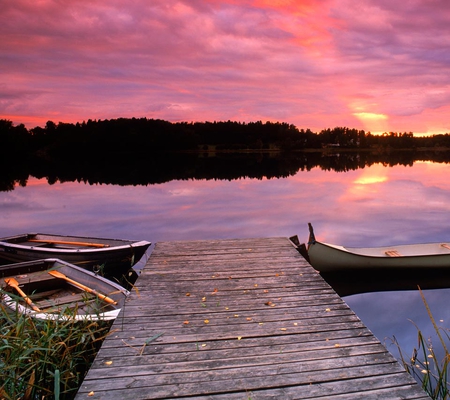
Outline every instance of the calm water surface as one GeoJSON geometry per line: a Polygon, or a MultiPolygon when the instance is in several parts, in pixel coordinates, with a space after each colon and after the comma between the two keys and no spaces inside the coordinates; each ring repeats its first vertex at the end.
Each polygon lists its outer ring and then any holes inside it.
{"type": "MultiPolygon", "coordinates": [[[[16,187],[12,192],[0,192],[0,235],[4,236],[33,231],[76,235],[159,241],[282,236],[287,237],[297,234],[302,242],[307,240],[307,222],[313,223],[318,240],[350,246],[374,246],[420,242],[450,241],[450,167],[445,164],[417,162],[411,167],[388,167],[378,164],[368,168],[347,172],[324,171],[318,168],[289,177],[277,179],[261,179],[177,181],[147,186],[90,185],[82,183],[48,184],[46,180],[30,179],[25,187],[16,187]]],[[[411,320],[428,335],[433,332],[418,291],[396,292],[369,293],[345,297],[348,303],[381,341],[394,335],[408,354],[416,344],[417,331],[411,320]]],[[[424,292],[438,323],[445,327],[450,327],[450,290],[442,289],[424,292]]],[[[395,349],[387,343],[388,348],[395,353],[395,349]]]]}

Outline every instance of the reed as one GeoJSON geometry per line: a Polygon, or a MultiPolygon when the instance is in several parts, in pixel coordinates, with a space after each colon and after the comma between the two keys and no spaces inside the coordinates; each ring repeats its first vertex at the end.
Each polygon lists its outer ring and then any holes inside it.
{"type": "MultiPolygon", "coordinates": [[[[68,318],[62,318],[55,320],[39,320],[11,310],[0,302],[0,398],[9,400],[16,399],[73,399],[103,340],[109,332],[111,325],[111,321],[78,321],[68,318]]],[[[76,311],[66,311],[60,316],[71,317],[67,313],[76,311]]]]}
{"type": "Polygon", "coordinates": [[[402,363],[407,371],[420,383],[427,394],[433,399],[448,399],[450,395],[450,384],[448,380],[448,369],[450,360],[450,356],[447,344],[450,340],[449,329],[440,327],[437,324],[422,291],[419,286],[419,291],[439,342],[439,347],[435,348],[431,338],[425,339],[419,328],[415,324],[418,334],[418,339],[417,348],[414,348],[411,358],[404,355],[395,337],[393,339],[398,349],[402,363]]]}

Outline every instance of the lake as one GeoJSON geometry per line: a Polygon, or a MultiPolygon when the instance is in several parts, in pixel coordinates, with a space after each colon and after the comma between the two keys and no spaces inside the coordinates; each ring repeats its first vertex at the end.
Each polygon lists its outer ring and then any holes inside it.
{"type": "MultiPolygon", "coordinates": [[[[283,236],[287,237],[298,234],[300,241],[306,241],[308,234],[307,223],[312,222],[318,240],[349,246],[375,246],[440,241],[450,241],[450,167],[444,163],[415,161],[411,166],[388,166],[380,162],[361,169],[338,172],[314,167],[309,170],[299,170],[290,176],[279,178],[244,178],[224,180],[172,180],[159,184],[136,185],[90,184],[74,182],[48,184],[46,179],[29,178],[25,187],[16,185],[12,191],[0,192],[0,236],[6,236],[28,232],[39,232],[143,240],[152,242],[186,240],[283,236]]],[[[417,330],[412,321],[428,336],[433,332],[423,303],[417,290],[409,291],[366,293],[343,298],[380,340],[395,336],[403,349],[409,355],[417,344],[417,330]]],[[[450,328],[450,289],[424,291],[438,324],[450,328]]],[[[396,350],[387,340],[386,345],[395,354],[396,350]]]]}

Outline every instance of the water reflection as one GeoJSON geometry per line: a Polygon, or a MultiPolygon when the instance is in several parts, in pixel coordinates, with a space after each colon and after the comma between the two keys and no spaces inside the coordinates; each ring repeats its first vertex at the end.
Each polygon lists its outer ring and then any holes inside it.
{"type": "Polygon", "coordinates": [[[15,184],[26,185],[30,176],[47,179],[49,184],[68,182],[84,182],[93,184],[140,185],[163,183],[174,180],[199,179],[219,179],[232,180],[246,178],[268,179],[290,177],[301,171],[309,171],[316,168],[326,171],[347,172],[365,168],[378,164],[386,166],[412,166],[416,160],[426,160],[439,163],[450,163],[450,157],[446,151],[423,150],[423,151],[410,150],[410,151],[342,151],[338,153],[333,151],[289,152],[210,153],[151,154],[147,157],[137,157],[133,154],[118,154],[112,160],[110,154],[106,155],[99,154],[93,159],[77,159],[75,153],[73,158],[24,158],[10,160],[0,159],[0,190],[7,191],[14,190],[15,184]]]}
{"type": "MultiPolygon", "coordinates": [[[[450,241],[450,190],[449,167],[446,163],[413,162],[391,166],[376,162],[364,168],[348,169],[344,172],[318,167],[303,167],[297,170],[283,169],[283,177],[275,179],[263,178],[212,179],[212,171],[206,180],[186,180],[195,175],[192,171],[176,172],[184,177],[153,185],[118,185],[99,183],[92,184],[52,179],[55,183],[49,186],[46,178],[27,178],[25,187],[16,184],[13,191],[0,192],[0,235],[5,236],[33,231],[84,236],[114,237],[155,242],[162,241],[282,236],[287,237],[297,234],[302,242],[308,237],[307,221],[313,223],[318,240],[355,247],[392,245],[410,243],[450,241]]],[[[416,332],[409,319],[422,326],[429,323],[427,316],[415,313],[424,306],[416,301],[417,291],[358,294],[346,298],[351,306],[380,339],[396,335],[403,347],[412,349],[416,344],[416,332]]],[[[446,305],[450,299],[449,290],[432,291],[433,305],[445,325],[449,320],[446,305]]],[[[126,168],[128,180],[139,179],[141,172],[126,168]]],[[[232,173],[243,175],[245,161],[241,160],[232,173]]],[[[90,182],[99,182],[92,170],[90,182]]],[[[407,276],[398,276],[396,280],[408,282],[407,276]]],[[[114,179],[112,171],[110,182],[125,179],[125,176],[114,179]]],[[[165,168],[166,164],[158,166],[149,160],[153,168],[165,168]]],[[[388,282],[393,278],[389,275],[381,278],[388,282]]],[[[69,180],[78,179],[75,172],[69,180]]]]}
{"type": "MultiPolygon", "coordinates": [[[[399,358],[398,347],[391,341],[395,336],[406,358],[411,356],[414,348],[418,347],[418,330],[420,330],[425,340],[433,345],[438,360],[443,360],[445,354],[439,340],[431,323],[424,303],[419,292],[415,291],[367,293],[343,298],[347,303],[376,336],[382,341],[393,355],[399,358]]],[[[438,326],[442,331],[443,337],[448,338],[448,329],[450,325],[450,309],[448,305],[450,298],[450,289],[441,289],[437,290],[427,290],[423,292],[426,301],[438,326]]],[[[447,338],[446,343],[447,347],[449,343],[447,338]]]]}
{"type": "Polygon", "coordinates": [[[321,273],[321,275],[333,288],[341,297],[364,293],[394,291],[416,291],[419,287],[424,290],[450,288],[450,269],[434,268],[425,268],[408,270],[402,269],[374,269],[363,271],[351,271],[331,272],[321,273]]]}

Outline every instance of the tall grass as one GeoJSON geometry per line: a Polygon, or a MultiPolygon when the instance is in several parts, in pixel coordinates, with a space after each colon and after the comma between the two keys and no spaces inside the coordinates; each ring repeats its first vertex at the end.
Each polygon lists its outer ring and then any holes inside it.
{"type": "Polygon", "coordinates": [[[411,358],[404,355],[397,341],[394,336],[394,342],[397,346],[400,354],[401,360],[406,370],[420,383],[427,394],[433,399],[448,399],[450,395],[450,384],[448,378],[448,369],[450,360],[450,356],[447,344],[450,339],[449,329],[443,328],[438,326],[433,316],[428,304],[422,291],[419,286],[419,291],[429,317],[431,321],[439,343],[439,347],[435,349],[431,338],[425,339],[417,324],[418,339],[417,348],[414,348],[411,358]]]}
{"type": "Polygon", "coordinates": [[[75,321],[70,319],[48,320],[38,320],[11,310],[0,302],[0,398],[9,400],[24,399],[73,399],[103,340],[108,333],[111,326],[111,321],[75,321]]]}

